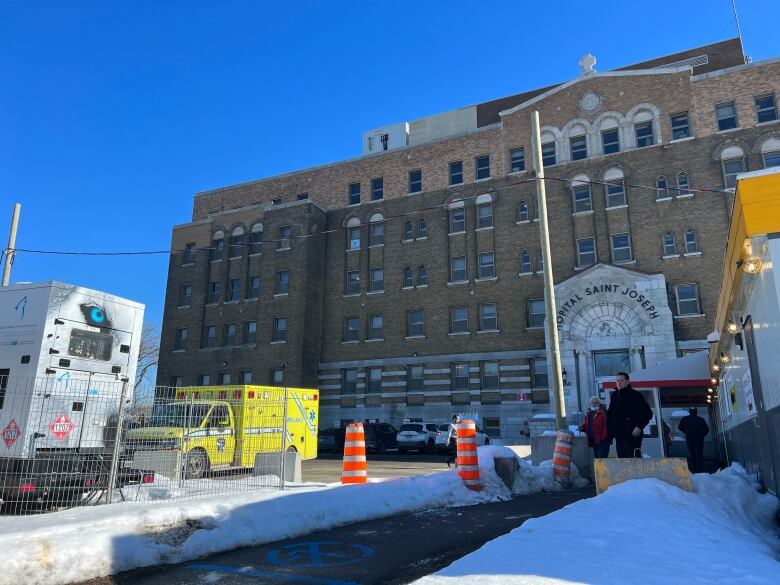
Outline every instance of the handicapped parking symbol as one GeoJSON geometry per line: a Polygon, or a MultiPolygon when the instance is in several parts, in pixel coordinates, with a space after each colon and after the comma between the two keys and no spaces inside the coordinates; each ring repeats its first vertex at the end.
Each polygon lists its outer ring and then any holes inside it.
{"type": "Polygon", "coordinates": [[[281,566],[305,568],[320,568],[358,563],[374,555],[374,550],[370,547],[364,545],[331,541],[312,541],[287,545],[270,551],[267,555],[265,561],[276,566],[281,566]]]}

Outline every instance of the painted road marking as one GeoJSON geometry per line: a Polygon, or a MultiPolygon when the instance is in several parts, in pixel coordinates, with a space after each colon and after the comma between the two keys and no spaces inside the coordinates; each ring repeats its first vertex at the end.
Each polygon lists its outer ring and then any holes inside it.
{"type": "Polygon", "coordinates": [[[270,551],[267,555],[265,561],[273,565],[278,566],[308,568],[318,568],[359,563],[368,558],[374,556],[374,549],[364,545],[331,541],[313,541],[287,545],[270,551]]]}
{"type": "Polygon", "coordinates": [[[186,565],[187,570],[222,573],[250,577],[277,579],[291,583],[296,582],[305,583],[311,585],[361,585],[360,583],[313,576],[284,574],[281,574],[249,568],[202,564],[186,565]]]}

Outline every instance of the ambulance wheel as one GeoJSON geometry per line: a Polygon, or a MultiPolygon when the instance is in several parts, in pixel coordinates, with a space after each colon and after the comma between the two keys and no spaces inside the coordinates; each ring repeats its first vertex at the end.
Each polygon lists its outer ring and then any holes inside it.
{"type": "Polygon", "coordinates": [[[198,450],[188,452],[186,460],[186,479],[200,479],[204,477],[209,467],[209,463],[208,458],[205,452],[198,450]]]}
{"type": "Polygon", "coordinates": [[[294,446],[288,446],[286,450],[287,453],[293,453],[297,452],[297,448],[294,446]]]}

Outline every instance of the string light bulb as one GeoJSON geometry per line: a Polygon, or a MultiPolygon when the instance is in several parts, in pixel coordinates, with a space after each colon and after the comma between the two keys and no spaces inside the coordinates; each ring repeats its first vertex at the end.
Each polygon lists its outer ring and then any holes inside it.
{"type": "Polygon", "coordinates": [[[730,320],[727,325],[727,329],[728,333],[732,335],[736,335],[737,334],[739,329],[738,325],[734,321],[730,320]]]}
{"type": "Polygon", "coordinates": [[[714,377],[712,377],[710,381],[713,387],[718,385],[718,379],[714,377]]]}
{"type": "Polygon", "coordinates": [[[724,364],[728,363],[730,359],[728,355],[723,352],[721,352],[719,359],[724,364]]]}
{"type": "Polygon", "coordinates": [[[742,268],[745,273],[755,274],[761,272],[761,260],[755,257],[751,257],[744,260],[742,264],[742,268]]]}
{"type": "Polygon", "coordinates": [[[717,363],[714,363],[712,367],[712,371],[716,373],[720,371],[721,368],[720,367],[717,363]]]}

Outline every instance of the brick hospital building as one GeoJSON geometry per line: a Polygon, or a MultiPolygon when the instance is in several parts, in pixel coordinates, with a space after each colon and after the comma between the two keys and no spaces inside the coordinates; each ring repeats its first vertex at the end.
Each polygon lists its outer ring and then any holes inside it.
{"type": "Polygon", "coordinates": [[[516,439],[534,414],[550,412],[538,211],[532,166],[530,112],[540,111],[558,316],[568,411],[582,410],[602,379],[706,348],[717,299],[736,174],[780,164],[780,130],[776,96],[780,89],[780,58],[747,63],[738,38],[606,72],[594,71],[592,56],[582,58],[579,76],[559,84],[366,132],[360,157],[196,194],[190,223],[174,226],[157,384],[177,386],[249,383],[317,387],[321,390],[321,425],[370,417],[397,423],[407,416],[444,423],[455,412],[476,413],[488,434],[516,439]]]}

